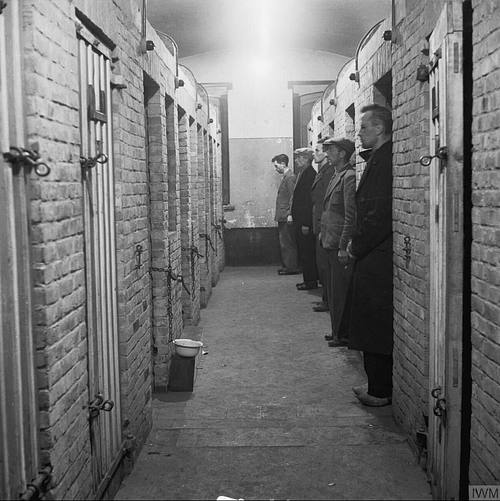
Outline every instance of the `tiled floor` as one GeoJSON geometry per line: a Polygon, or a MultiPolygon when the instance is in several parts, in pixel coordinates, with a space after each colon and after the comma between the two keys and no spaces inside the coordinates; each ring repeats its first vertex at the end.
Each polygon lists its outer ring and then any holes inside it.
{"type": "Polygon", "coordinates": [[[154,427],[131,475],[125,479],[115,499],[216,499],[220,495],[248,500],[253,499],[432,499],[425,472],[419,467],[406,442],[392,420],[391,407],[373,408],[361,406],[350,388],[365,382],[358,354],[343,348],[328,348],[323,336],[330,331],[328,314],[312,312],[313,302],[321,300],[321,289],[313,291],[296,291],[295,284],[301,276],[278,276],[275,267],[225,268],[206,310],[202,310],[201,329],[205,346],[197,361],[197,379],[193,393],[174,392],[154,397],[154,427]]]}

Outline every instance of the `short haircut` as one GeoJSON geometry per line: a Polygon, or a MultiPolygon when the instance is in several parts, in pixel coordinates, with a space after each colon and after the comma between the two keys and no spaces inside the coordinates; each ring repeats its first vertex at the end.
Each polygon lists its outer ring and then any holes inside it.
{"type": "Polygon", "coordinates": [[[361,112],[364,113],[371,112],[371,121],[375,123],[380,124],[384,127],[385,132],[388,134],[392,134],[392,115],[391,111],[387,108],[383,106],[374,104],[362,107],[361,112]]]}
{"type": "Polygon", "coordinates": [[[289,162],[289,157],[285,154],[279,154],[272,158],[271,162],[284,163],[287,167],[289,162]]]}

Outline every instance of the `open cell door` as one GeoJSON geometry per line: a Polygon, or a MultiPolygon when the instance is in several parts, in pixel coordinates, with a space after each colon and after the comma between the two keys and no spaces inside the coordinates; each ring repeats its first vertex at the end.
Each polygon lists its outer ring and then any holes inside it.
{"type": "Polygon", "coordinates": [[[450,2],[445,4],[436,26],[430,37],[431,62],[429,79],[430,87],[430,157],[423,157],[422,164],[429,164],[430,174],[430,338],[429,397],[429,471],[434,499],[458,499],[460,483],[461,433],[463,276],[463,84],[462,2],[450,2]]]}

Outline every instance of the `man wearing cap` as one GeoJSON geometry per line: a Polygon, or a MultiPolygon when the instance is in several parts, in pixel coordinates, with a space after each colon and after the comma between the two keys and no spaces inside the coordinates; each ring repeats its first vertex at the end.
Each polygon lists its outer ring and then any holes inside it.
{"type": "Polygon", "coordinates": [[[319,275],[319,279],[323,287],[321,303],[313,307],[314,312],[329,312],[329,307],[327,289],[327,267],[328,255],[326,250],[320,245],[318,236],[320,232],[322,212],[323,212],[323,202],[327,187],[334,173],[334,168],[330,163],[323,148],[323,144],[327,138],[319,140],[314,150],[313,157],[313,161],[318,165],[318,171],[311,188],[311,193],[313,204],[313,231],[316,238],[316,261],[319,275]]]}
{"type": "Polygon", "coordinates": [[[290,207],[291,199],[296,180],[296,177],[289,166],[289,157],[285,154],[279,154],[271,159],[276,171],[283,176],[282,177],[277,195],[276,204],[275,219],[278,223],[279,239],[282,262],[282,268],[277,271],[279,275],[299,274],[298,263],[298,256],[294,226],[287,224],[287,217],[290,212],[290,207]]]}
{"type": "Polygon", "coordinates": [[[302,268],[304,282],[297,284],[297,290],[308,290],[318,288],[318,282],[319,276],[316,263],[316,238],[312,230],[313,221],[312,214],[312,206],[311,187],[316,176],[316,172],[312,166],[313,150],[309,148],[299,148],[294,151],[295,161],[295,165],[297,172],[297,179],[292,196],[291,207],[291,211],[287,218],[287,224],[295,224],[296,239],[298,250],[299,262],[302,268]]]}
{"type": "Polygon", "coordinates": [[[322,247],[327,250],[328,257],[327,266],[328,279],[327,288],[330,309],[331,325],[331,335],[325,336],[330,347],[347,346],[346,340],[341,338],[340,329],[342,316],[346,299],[354,262],[348,255],[347,246],[354,230],[356,218],[355,196],[356,188],[356,175],[354,167],[350,163],[350,159],[356,147],[353,142],[344,138],[333,138],[325,141],[323,147],[330,162],[335,169],[335,173],[328,186],[325,194],[322,209],[320,240],[322,247]]]}
{"type": "Polygon", "coordinates": [[[382,406],[390,404],[392,400],[393,302],[393,249],[392,224],[392,114],[387,108],[374,104],[362,108],[361,126],[359,135],[363,148],[369,148],[372,152],[359,183],[355,196],[357,212],[356,225],[346,251],[355,259],[355,263],[349,295],[350,311],[345,311],[344,316],[348,314],[349,326],[349,349],[363,351],[364,366],[369,384],[352,388],[358,399],[366,406],[382,406]]]}

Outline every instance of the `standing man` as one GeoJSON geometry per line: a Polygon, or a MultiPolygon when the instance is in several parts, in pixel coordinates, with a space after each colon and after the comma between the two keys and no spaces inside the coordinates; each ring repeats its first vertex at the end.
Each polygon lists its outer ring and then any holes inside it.
{"type": "Polygon", "coordinates": [[[346,346],[347,342],[341,338],[340,327],[354,262],[348,255],[347,246],[354,230],[356,219],[355,193],[356,189],[356,175],[354,167],[350,163],[350,159],[355,149],[353,141],[343,138],[325,140],[323,145],[330,162],[335,169],[335,174],[328,185],[322,207],[321,230],[320,236],[321,244],[327,255],[328,286],[327,285],[331,322],[331,335],[325,337],[329,342],[329,347],[346,346]]]}
{"type": "Polygon", "coordinates": [[[297,284],[297,290],[308,290],[318,288],[318,282],[319,276],[316,263],[316,239],[312,230],[313,221],[312,214],[312,206],[311,187],[316,176],[316,172],[312,166],[313,150],[309,148],[299,148],[294,151],[295,159],[295,164],[298,174],[292,197],[291,208],[291,214],[287,215],[287,224],[294,224],[298,251],[299,262],[302,268],[304,282],[297,284]]]}
{"type": "Polygon", "coordinates": [[[289,157],[285,154],[280,154],[272,158],[272,162],[278,174],[282,174],[282,179],[277,193],[275,219],[278,223],[280,250],[281,250],[282,268],[277,271],[279,275],[299,274],[298,263],[298,256],[294,226],[287,224],[287,217],[290,212],[290,207],[291,199],[295,185],[296,177],[289,166],[289,157]]]}
{"type": "Polygon", "coordinates": [[[327,271],[328,261],[328,255],[326,250],[321,245],[318,237],[321,229],[321,220],[323,209],[323,202],[328,184],[334,173],[334,168],[330,163],[326,154],[324,144],[327,138],[318,141],[313,154],[313,161],[318,165],[318,172],[312,185],[311,190],[311,195],[313,203],[313,231],[316,238],[316,260],[320,283],[323,285],[323,293],[321,303],[313,307],[313,310],[317,312],[324,312],[329,311],[329,307],[327,287],[328,279],[327,271]]]}
{"type": "Polygon", "coordinates": [[[359,135],[363,147],[372,150],[355,195],[357,214],[356,226],[347,248],[349,256],[356,260],[353,275],[351,306],[349,321],[349,349],[364,351],[364,366],[369,384],[352,388],[363,405],[374,406],[383,406],[392,403],[393,327],[393,276],[392,199],[392,119],[390,109],[374,104],[361,108],[363,113],[359,135]]]}

